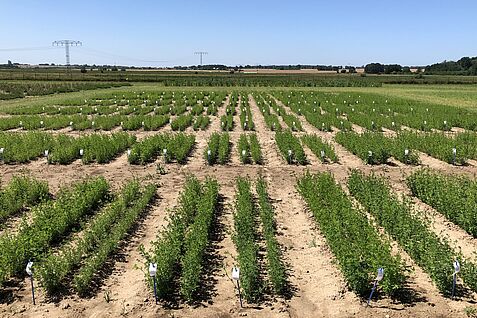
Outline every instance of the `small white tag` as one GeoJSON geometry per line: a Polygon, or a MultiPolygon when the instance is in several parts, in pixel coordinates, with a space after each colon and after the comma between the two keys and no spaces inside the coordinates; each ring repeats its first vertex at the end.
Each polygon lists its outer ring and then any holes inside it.
{"type": "Polygon", "coordinates": [[[378,271],[377,278],[376,276],[376,281],[378,281],[378,282],[382,280],[384,275],[384,270],[383,268],[379,268],[378,271]]]}
{"type": "Polygon", "coordinates": [[[157,264],[155,263],[150,263],[149,268],[149,274],[151,277],[155,277],[157,272],[157,264]]]}
{"type": "Polygon", "coordinates": [[[232,279],[237,281],[238,280],[240,279],[240,269],[236,267],[233,267],[232,270],[232,279]]]}
{"type": "Polygon", "coordinates": [[[454,265],[453,263],[455,272],[454,274],[456,274],[460,272],[460,264],[458,260],[455,260],[454,265]]]}
{"type": "Polygon", "coordinates": [[[33,262],[31,261],[29,261],[26,267],[26,273],[30,276],[34,275],[33,274],[33,268],[32,270],[33,262]]]}

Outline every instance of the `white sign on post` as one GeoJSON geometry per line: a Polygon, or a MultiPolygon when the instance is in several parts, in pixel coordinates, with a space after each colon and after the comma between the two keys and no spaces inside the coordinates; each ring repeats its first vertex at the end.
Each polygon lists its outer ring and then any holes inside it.
{"type": "Polygon", "coordinates": [[[157,264],[155,263],[150,263],[149,268],[149,273],[150,277],[155,277],[157,272],[157,264]]]}
{"type": "Polygon", "coordinates": [[[456,274],[460,272],[460,264],[458,260],[455,260],[454,264],[452,265],[454,265],[455,273],[456,274]]]}
{"type": "Polygon", "coordinates": [[[27,263],[26,270],[27,274],[30,276],[34,275],[33,274],[32,265],[33,267],[33,263],[34,262],[30,261],[27,263]]]}
{"type": "Polygon", "coordinates": [[[236,267],[233,267],[232,270],[232,279],[236,281],[238,281],[240,278],[240,269],[236,267]]]}
{"type": "Polygon", "coordinates": [[[383,268],[379,268],[378,271],[376,279],[377,282],[378,280],[378,282],[382,280],[384,276],[384,270],[383,268]]]}

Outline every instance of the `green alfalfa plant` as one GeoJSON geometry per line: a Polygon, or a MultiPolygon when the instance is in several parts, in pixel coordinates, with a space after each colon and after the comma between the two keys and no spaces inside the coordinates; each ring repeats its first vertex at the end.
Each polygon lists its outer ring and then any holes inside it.
{"type": "Polygon", "coordinates": [[[246,134],[241,134],[239,138],[238,144],[237,149],[238,147],[238,150],[240,161],[244,164],[250,163],[250,157],[251,153],[250,148],[250,144],[249,142],[246,134]]]}
{"type": "Polygon", "coordinates": [[[263,290],[260,278],[260,269],[258,265],[258,246],[256,241],[257,237],[256,226],[256,210],[253,203],[253,196],[251,192],[251,185],[249,180],[242,178],[238,178],[236,184],[237,186],[234,219],[234,226],[235,232],[233,236],[233,240],[236,246],[238,254],[237,258],[241,273],[240,276],[240,283],[243,290],[245,299],[250,302],[257,300],[262,294],[263,290]]]}

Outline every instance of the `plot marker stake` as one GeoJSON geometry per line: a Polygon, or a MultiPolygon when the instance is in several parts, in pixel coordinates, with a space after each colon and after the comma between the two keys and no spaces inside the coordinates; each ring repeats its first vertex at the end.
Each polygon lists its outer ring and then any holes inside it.
{"type": "Polygon", "coordinates": [[[378,273],[373,285],[370,295],[368,299],[367,305],[369,306],[371,300],[374,292],[378,284],[378,282],[382,280],[384,275],[384,270],[383,268],[379,268],[378,271],[378,273]]]}
{"type": "Polygon", "coordinates": [[[454,265],[453,281],[452,290],[452,300],[453,298],[454,300],[457,275],[460,271],[460,262],[459,264],[458,260],[455,260],[453,265],[454,265]]]}
{"type": "Polygon", "coordinates": [[[32,297],[33,305],[36,305],[35,299],[34,288],[33,270],[33,268],[32,270],[33,262],[31,261],[29,261],[26,267],[26,271],[27,273],[30,277],[31,286],[32,290],[32,297]]]}
{"type": "Polygon", "coordinates": [[[240,269],[234,266],[232,270],[232,279],[235,281],[237,281],[237,286],[239,295],[240,305],[241,309],[243,306],[242,298],[241,294],[240,281],[240,269]]]}
{"type": "Polygon", "coordinates": [[[156,282],[157,264],[155,263],[150,263],[149,268],[149,272],[150,276],[153,278],[154,294],[156,306],[158,303],[158,298],[157,293],[156,282]]]}

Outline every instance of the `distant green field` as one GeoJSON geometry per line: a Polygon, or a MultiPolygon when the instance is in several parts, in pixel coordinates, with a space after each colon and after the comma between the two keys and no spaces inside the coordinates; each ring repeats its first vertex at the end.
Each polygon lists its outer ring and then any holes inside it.
{"type": "Polygon", "coordinates": [[[101,96],[110,92],[133,91],[169,91],[173,90],[178,91],[200,90],[215,91],[231,91],[245,89],[249,91],[279,90],[333,92],[355,92],[372,93],[384,96],[405,98],[410,101],[422,102],[432,104],[447,105],[475,110],[477,105],[477,85],[412,85],[386,84],[381,87],[223,87],[225,86],[214,87],[202,86],[184,87],[164,86],[158,83],[134,83],[129,87],[121,87],[91,90],[78,92],[65,93],[43,96],[36,96],[5,101],[0,101],[0,111],[13,107],[62,104],[62,101],[80,97],[85,99],[96,97],[100,98],[101,96]]]}
{"type": "Polygon", "coordinates": [[[429,86],[417,85],[413,86],[407,85],[387,85],[381,89],[386,94],[393,96],[398,96],[415,100],[438,104],[460,107],[477,110],[477,85],[435,85],[429,86]]]}

